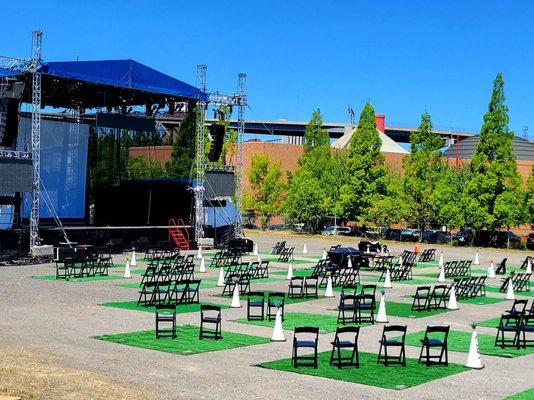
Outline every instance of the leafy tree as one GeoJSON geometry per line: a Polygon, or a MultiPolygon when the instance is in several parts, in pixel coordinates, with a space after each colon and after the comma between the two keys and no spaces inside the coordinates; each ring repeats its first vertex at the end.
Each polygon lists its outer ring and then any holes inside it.
{"type": "Polygon", "coordinates": [[[166,177],[166,171],[164,165],[158,161],[154,160],[149,161],[146,157],[142,156],[138,156],[136,157],[132,157],[128,159],[128,175],[130,179],[140,179],[161,178],[166,177]]]}
{"type": "Polygon", "coordinates": [[[323,153],[330,148],[330,142],[328,132],[323,127],[322,116],[319,109],[313,111],[311,119],[306,128],[304,136],[304,156],[301,161],[305,162],[307,156],[313,155],[317,150],[323,153]]]}
{"type": "Polygon", "coordinates": [[[530,224],[534,224],[534,164],[533,166],[531,172],[527,181],[527,187],[525,193],[526,194],[525,199],[525,205],[524,209],[525,213],[525,222],[530,224]]]}
{"type": "Polygon", "coordinates": [[[248,177],[251,187],[250,193],[245,196],[245,203],[259,215],[262,230],[266,228],[271,217],[280,213],[283,207],[283,192],[285,188],[285,184],[283,181],[280,163],[270,163],[268,156],[265,154],[257,154],[252,157],[251,164],[251,168],[248,174],[248,177]]]}
{"type": "Polygon", "coordinates": [[[470,177],[468,168],[456,168],[445,166],[435,183],[432,195],[432,199],[435,209],[435,223],[451,227],[457,227],[465,225],[462,200],[464,187],[470,177]]]}
{"type": "Polygon", "coordinates": [[[509,129],[508,107],[505,105],[504,82],[500,72],[493,81],[493,91],[489,102],[488,111],[484,114],[483,122],[477,147],[470,164],[472,176],[466,184],[463,198],[466,225],[473,229],[487,228],[493,231],[502,226],[510,227],[516,225],[521,219],[522,198],[521,187],[521,178],[518,172],[515,157],[512,151],[512,141],[514,134],[509,129]]]}
{"type": "Polygon", "coordinates": [[[319,181],[314,177],[310,171],[301,168],[295,172],[289,183],[289,189],[286,198],[287,211],[291,220],[295,222],[304,223],[307,231],[312,232],[316,231],[324,214],[324,210],[320,199],[324,199],[325,194],[319,181]]]}
{"type": "Polygon", "coordinates": [[[343,209],[346,216],[352,219],[364,222],[371,220],[376,213],[370,212],[373,205],[381,201],[387,192],[388,178],[383,155],[380,151],[382,143],[376,128],[375,113],[371,104],[366,103],[361,113],[358,126],[350,141],[347,161],[348,181],[340,187],[340,205],[343,209]]]}
{"type": "Polygon", "coordinates": [[[425,227],[426,223],[432,223],[436,222],[434,197],[435,186],[444,168],[444,158],[440,150],[443,145],[441,137],[437,134],[433,132],[431,118],[429,113],[425,112],[421,117],[421,122],[417,131],[411,133],[410,137],[411,153],[403,158],[404,173],[404,187],[408,205],[408,215],[406,216],[408,221],[415,224],[423,231],[425,227]]]}
{"type": "Polygon", "coordinates": [[[189,111],[181,125],[177,136],[172,143],[172,150],[170,160],[166,163],[165,167],[168,175],[173,178],[189,178],[194,176],[196,133],[196,110],[190,112],[189,111]]]}
{"type": "Polygon", "coordinates": [[[400,222],[406,217],[408,207],[406,201],[403,186],[403,181],[401,177],[393,172],[389,172],[387,177],[386,194],[370,205],[367,212],[367,217],[370,222],[374,222],[379,226],[383,226],[387,227],[400,222]]]}

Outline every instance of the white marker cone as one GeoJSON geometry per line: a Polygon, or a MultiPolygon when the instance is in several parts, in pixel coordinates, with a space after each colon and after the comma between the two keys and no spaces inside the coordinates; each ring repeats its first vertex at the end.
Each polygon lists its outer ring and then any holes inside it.
{"type": "Polygon", "coordinates": [[[328,276],[327,280],[327,284],[325,292],[324,297],[331,298],[333,298],[334,297],[332,280],[331,276],[328,276]]]}
{"type": "Polygon", "coordinates": [[[403,260],[402,256],[399,256],[399,264],[401,268],[403,265],[403,260]]]}
{"type": "Polygon", "coordinates": [[[219,268],[219,276],[218,278],[217,287],[224,287],[225,285],[224,279],[225,275],[224,272],[224,268],[220,267],[219,268]]]}
{"type": "Polygon", "coordinates": [[[441,252],[440,257],[438,262],[438,266],[441,266],[439,267],[443,266],[444,262],[443,252],[441,252]]]}
{"type": "Polygon", "coordinates": [[[479,257],[479,253],[477,249],[475,256],[474,263],[474,265],[480,265],[479,257]]]}
{"type": "Polygon", "coordinates": [[[459,308],[457,302],[455,291],[455,287],[453,284],[452,286],[449,293],[449,299],[447,303],[447,309],[452,310],[458,310],[459,308]]]}
{"type": "Polygon", "coordinates": [[[130,279],[128,278],[132,278],[130,270],[130,264],[128,259],[126,262],[123,278],[130,279]]]}
{"type": "Polygon", "coordinates": [[[324,248],[322,255],[322,259],[325,260],[327,259],[327,253],[325,249],[324,248]]]}
{"type": "Polygon", "coordinates": [[[506,296],[506,300],[515,300],[515,295],[513,285],[513,283],[511,278],[512,277],[508,278],[508,286],[506,296]]]}
{"type": "Polygon", "coordinates": [[[382,294],[379,306],[378,312],[375,318],[375,322],[385,323],[389,322],[387,318],[386,309],[385,298],[382,294]]]}
{"type": "Polygon", "coordinates": [[[288,269],[287,273],[286,280],[291,280],[293,277],[293,271],[292,264],[291,261],[288,265],[288,269]]]}
{"type": "Polygon", "coordinates": [[[282,323],[282,319],[281,310],[282,309],[278,308],[276,314],[275,322],[274,327],[273,333],[271,339],[271,341],[278,342],[282,342],[286,341],[284,334],[282,323]]]}
{"type": "Polygon", "coordinates": [[[202,249],[200,244],[199,246],[196,258],[199,259],[201,259],[203,257],[202,253],[202,249]]]}
{"type": "Polygon", "coordinates": [[[348,268],[351,269],[352,269],[352,263],[350,255],[348,258],[348,268]]]}
{"type": "Polygon", "coordinates": [[[307,245],[308,244],[304,243],[303,250],[302,249],[302,254],[308,254],[307,245]]]}
{"type": "Polygon", "coordinates": [[[261,259],[261,258],[259,254],[257,256],[257,260],[260,264],[262,260],[261,259]]]}
{"type": "Polygon", "coordinates": [[[527,264],[526,269],[526,273],[528,274],[532,274],[532,267],[533,259],[531,258],[527,264]]]}
{"type": "Polygon", "coordinates": [[[259,255],[258,248],[257,244],[255,242],[254,247],[253,255],[255,256],[258,256],[259,255]]]}
{"type": "Polygon", "coordinates": [[[392,288],[391,277],[389,268],[388,270],[387,268],[384,280],[383,288],[389,289],[392,288]]]}
{"type": "Polygon", "coordinates": [[[199,273],[206,273],[205,261],[204,257],[202,257],[200,263],[199,273]]]}
{"type": "Polygon", "coordinates": [[[370,245],[367,245],[366,253],[369,254],[370,254],[370,245]]]}
{"type": "Polygon", "coordinates": [[[132,255],[130,266],[132,267],[136,267],[137,265],[136,258],[136,254],[135,250],[133,250],[132,255]]]}
{"type": "Polygon", "coordinates": [[[493,261],[491,261],[490,266],[488,268],[487,273],[487,277],[490,278],[495,278],[496,276],[495,272],[494,265],[493,261]]]}
{"type": "Polygon", "coordinates": [[[468,356],[467,363],[463,366],[473,369],[480,369],[484,368],[481,362],[478,343],[476,327],[475,326],[472,333],[468,356]]]}
{"type": "Polygon", "coordinates": [[[444,283],[446,281],[445,278],[445,274],[444,265],[441,265],[440,268],[440,272],[438,278],[438,282],[440,283],[444,283]]]}
{"type": "Polygon", "coordinates": [[[234,289],[231,303],[230,307],[233,308],[241,308],[240,298],[238,285],[236,284],[234,287],[234,289]]]}

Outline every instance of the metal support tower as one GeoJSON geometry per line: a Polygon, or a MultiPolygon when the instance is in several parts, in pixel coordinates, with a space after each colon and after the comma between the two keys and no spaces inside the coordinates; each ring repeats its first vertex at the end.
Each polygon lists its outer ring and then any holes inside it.
{"type": "Polygon", "coordinates": [[[30,250],[33,251],[33,248],[39,244],[39,212],[40,190],[40,144],[41,122],[41,74],[39,70],[41,63],[42,35],[42,31],[39,30],[32,33],[32,54],[31,61],[32,83],[32,96],[31,129],[32,157],[33,167],[32,198],[30,216],[30,250]]]}
{"type": "Polygon", "coordinates": [[[236,163],[235,184],[236,203],[237,213],[235,228],[236,234],[242,234],[242,220],[241,216],[243,204],[243,198],[244,190],[243,186],[244,168],[244,138],[245,118],[244,114],[246,105],[247,104],[245,91],[246,81],[246,73],[238,73],[238,90],[237,94],[238,102],[238,119],[236,163]]]}
{"type": "MultiPolygon", "coordinates": [[[[197,118],[196,141],[196,184],[194,188],[195,196],[195,240],[198,244],[199,239],[204,237],[205,214],[204,211],[204,196],[205,190],[204,186],[205,176],[205,134],[204,130],[206,103],[202,101],[198,101],[197,106],[197,118]]],[[[207,65],[197,65],[197,87],[204,92],[206,91],[206,79],[207,65]]]]}

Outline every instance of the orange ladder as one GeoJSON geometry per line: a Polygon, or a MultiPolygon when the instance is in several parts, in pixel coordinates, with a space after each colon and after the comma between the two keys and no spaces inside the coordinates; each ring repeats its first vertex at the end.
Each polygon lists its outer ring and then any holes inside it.
{"type": "Polygon", "coordinates": [[[182,250],[189,250],[190,246],[189,245],[189,235],[186,229],[182,230],[179,226],[185,226],[183,220],[179,219],[176,220],[172,218],[169,221],[169,227],[168,231],[169,241],[173,241],[176,247],[182,250]]]}

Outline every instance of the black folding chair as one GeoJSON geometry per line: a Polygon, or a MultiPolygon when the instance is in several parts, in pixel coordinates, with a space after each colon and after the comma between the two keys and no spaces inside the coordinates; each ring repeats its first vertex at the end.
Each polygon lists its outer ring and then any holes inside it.
{"type": "Polygon", "coordinates": [[[171,337],[172,339],[176,338],[176,306],[168,304],[159,304],[155,306],[156,310],[156,340],[164,337],[171,337]],[[164,328],[160,325],[166,325],[170,323],[170,328],[164,328]]]}
{"type": "Polygon", "coordinates": [[[518,314],[502,314],[499,323],[497,327],[497,333],[494,345],[502,348],[509,347],[519,347],[518,341],[520,333],[520,325],[522,321],[522,315],[518,314]]]}
{"type": "Polygon", "coordinates": [[[450,286],[443,284],[435,285],[430,295],[428,303],[428,310],[446,309],[447,300],[449,299],[450,286]]]}
{"type": "Polygon", "coordinates": [[[495,273],[498,275],[505,275],[506,273],[506,266],[507,258],[504,258],[501,262],[497,264],[497,266],[495,270],[495,273]]]}
{"type": "Polygon", "coordinates": [[[304,289],[303,296],[306,298],[318,298],[318,282],[317,278],[309,277],[308,277],[304,279],[304,289]]]}
{"type": "Polygon", "coordinates": [[[363,294],[356,297],[355,312],[355,316],[354,321],[359,324],[361,323],[368,322],[374,324],[375,306],[376,308],[375,297],[371,294],[363,294]]]}
{"type": "Polygon", "coordinates": [[[279,292],[269,292],[267,298],[267,318],[270,322],[272,320],[276,317],[276,313],[279,308],[281,309],[282,322],[285,318],[284,314],[285,304],[285,293],[279,292]]]}
{"type": "Polygon", "coordinates": [[[355,321],[357,298],[357,296],[350,294],[346,294],[346,295],[342,293],[340,298],[340,302],[338,308],[338,316],[337,323],[340,323],[344,325],[347,323],[352,323],[355,321]]]}
{"type": "Polygon", "coordinates": [[[407,326],[395,325],[385,326],[384,325],[382,338],[379,342],[380,346],[379,354],[377,360],[377,364],[383,363],[386,367],[393,364],[398,364],[406,366],[405,351],[405,341],[407,326]],[[397,356],[387,352],[392,348],[398,348],[399,352],[397,356]]]}
{"type": "Polygon", "coordinates": [[[340,369],[344,366],[354,366],[359,369],[359,361],[358,342],[360,327],[358,326],[350,326],[346,327],[337,327],[335,337],[333,342],[331,342],[333,346],[330,359],[330,366],[335,365],[340,369]],[[346,355],[342,357],[342,351],[346,352],[350,352],[350,356],[346,355]]]}
{"type": "Polygon", "coordinates": [[[318,365],[317,356],[318,345],[319,327],[294,327],[294,334],[292,358],[293,366],[296,369],[300,366],[311,366],[317,370],[318,365]],[[313,349],[313,354],[299,355],[298,349],[313,349]]]}
{"type": "Polygon", "coordinates": [[[421,340],[422,346],[419,358],[419,362],[424,361],[427,366],[434,365],[448,365],[448,335],[450,330],[450,326],[427,326],[424,338],[421,340]],[[430,354],[433,349],[439,350],[439,354],[430,354]]]}
{"type": "Polygon", "coordinates": [[[221,326],[221,306],[208,305],[202,304],[200,309],[201,315],[200,327],[199,334],[199,339],[210,338],[217,340],[222,339],[221,326]],[[214,326],[214,328],[209,329],[205,327],[205,324],[214,326]]]}
{"type": "Polygon", "coordinates": [[[520,315],[525,314],[527,305],[528,304],[528,300],[524,299],[515,299],[513,304],[511,308],[504,313],[509,314],[518,314],[520,315]]]}
{"type": "Polygon", "coordinates": [[[534,346],[534,337],[533,339],[534,331],[534,314],[530,313],[522,316],[517,337],[517,347],[521,348],[532,347],[534,346]],[[527,334],[529,335],[529,339],[527,339],[527,334]]]}
{"type": "Polygon", "coordinates": [[[413,301],[411,309],[417,311],[421,311],[429,309],[429,305],[431,286],[418,286],[415,293],[413,297],[413,301]]]}
{"type": "Polygon", "coordinates": [[[302,298],[304,293],[303,291],[304,283],[304,278],[302,277],[293,277],[290,281],[288,288],[288,296],[291,298],[302,298]]]}
{"type": "Polygon", "coordinates": [[[249,292],[247,298],[247,320],[264,320],[265,297],[265,293],[260,291],[254,292],[249,292]],[[259,314],[251,312],[255,309],[259,310],[259,314]]]}
{"type": "Polygon", "coordinates": [[[69,276],[70,266],[70,264],[74,262],[66,260],[63,262],[56,262],[56,279],[63,279],[68,280],[69,276]]]}

